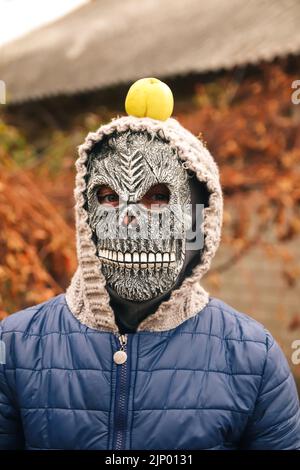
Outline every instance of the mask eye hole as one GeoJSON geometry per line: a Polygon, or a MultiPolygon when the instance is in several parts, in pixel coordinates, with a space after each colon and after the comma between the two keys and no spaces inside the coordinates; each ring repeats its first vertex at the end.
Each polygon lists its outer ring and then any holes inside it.
{"type": "Polygon", "coordinates": [[[142,204],[146,207],[149,208],[153,205],[161,207],[165,206],[169,204],[170,196],[170,191],[168,187],[164,184],[157,184],[153,186],[152,186],[143,197],[140,202],[142,204]]]}
{"type": "Polygon", "coordinates": [[[102,205],[111,206],[115,207],[119,205],[119,197],[118,195],[113,189],[106,185],[101,185],[103,186],[98,187],[96,193],[98,202],[102,205]]]}

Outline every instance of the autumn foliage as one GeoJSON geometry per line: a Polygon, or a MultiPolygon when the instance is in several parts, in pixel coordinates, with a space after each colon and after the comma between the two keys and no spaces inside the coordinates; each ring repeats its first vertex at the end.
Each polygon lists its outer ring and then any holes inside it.
{"type": "Polygon", "coordinates": [[[44,195],[31,176],[19,170],[9,171],[2,168],[1,173],[0,196],[0,218],[1,222],[0,243],[0,272],[1,292],[0,317],[5,316],[7,312],[26,306],[39,303],[59,293],[66,284],[75,267],[74,250],[74,236],[73,231],[65,222],[54,207],[44,195]]]}

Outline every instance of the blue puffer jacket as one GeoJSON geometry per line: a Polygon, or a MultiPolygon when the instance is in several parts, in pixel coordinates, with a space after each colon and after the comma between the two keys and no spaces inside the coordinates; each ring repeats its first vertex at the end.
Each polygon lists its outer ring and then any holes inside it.
{"type": "Polygon", "coordinates": [[[2,339],[6,346],[6,364],[1,365],[0,386],[0,449],[7,449],[167,449],[300,449],[300,411],[295,384],[286,361],[280,349],[269,333],[256,321],[236,311],[218,299],[211,298],[202,311],[169,331],[159,332],[142,331],[126,335],[128,360],[122,365],[114,364],[113,355],[119,348],[119,340],[116,334],[86,327],[73,316],[63,294],[44,303],[10,316],[2,322],[2,339]]]}

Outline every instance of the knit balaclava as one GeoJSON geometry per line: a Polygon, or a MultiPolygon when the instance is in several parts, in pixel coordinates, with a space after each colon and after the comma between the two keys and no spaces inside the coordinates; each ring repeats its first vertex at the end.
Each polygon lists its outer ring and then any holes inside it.
{"type": "Polygon", "coordinates": [[[113,310],[115,301],[123,298],[125,302],[146,303],[159,299],[151,313],[138,324],[136,330],[161,331],[175,327],[198,312],[207,304],[209,297],[199,281],[208,268],[219,244],[222,220],[222,196],[217,165],[202,142],[179,124],[175,119],[169,118],[162,120],[149,117],[129,116],[115,119],[87,136],[85,143],[79,149],[75,192],[76,206],[77,248],[79,265],[66,294],[66,300],[71,311],[82,323],[93,328],[109,331],[120,331],[113,310]],[[191,218],[188,210],[170,211],[170,205],[179,205],[181,209],[190,205],[192,198],[191,182],[188,178],[193,178],[206,191],[207,199],[202,215],[198,221],[197,231],[203,235],[201,247],[186,250],[186,232],[196,220],[191,218]],[[158,211],[154,211],[154,237],[147,232],[152,213],[144,198],[149,199],[149,191],[151,202],[157,203],[163,199],[165,204],[158,204],[158,211]],[[124,224],[126,231],[132,224],[133,232],[123,239],[110,231],[116,227],[116,218],[119,226],[124,224]],[[171,229],[168,237],[163,235],[160,228],[162,213],[169,213],[168,223],[171,229]]]}

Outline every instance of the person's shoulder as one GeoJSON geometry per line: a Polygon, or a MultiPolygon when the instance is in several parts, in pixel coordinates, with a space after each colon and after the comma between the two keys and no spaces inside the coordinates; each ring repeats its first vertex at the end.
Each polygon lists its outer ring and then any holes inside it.
{"type": "Polygon", "coordinates": [[[265,327],[265,326],[247,314],[238,310],[220,299],[211,296],[206,306],[200,311],[196,317],[195,331],[203,344],[203,335],[207,337],[206,344],[209,341],[212,353],[226,358],[226,363],[231,374],[245,374],[255,376],[262,376],[269,352],[275,342],[272,335],[265,327]]]}
{"type": "Polygon", "coordinates": [[[200,323],[208,328],[210,334],[214,334],[225,340],[229,341],[246,342],[262,344],[268,349],[274,341],[273,337],[263,324],[253,318],[248,314],[238,310],[222,300],[215,297],[210,297],[209,301],[204,310],[205,311],[198,313],[200,318],[204,312],[203,319],[200,323]]]}
{"type": "Polygon", "coordinates": [[[20,333],[31,335],[38,335],[50,333],[56,330],[60,331],[65,328],[68,321],[72,319],[71,315],[68,315],[68,308],[66,303],[64,294],[60,294],[44,302],[24,309],[10,315],[3,320],[0,325],[2,334],[19,332],[20,333]]]}

